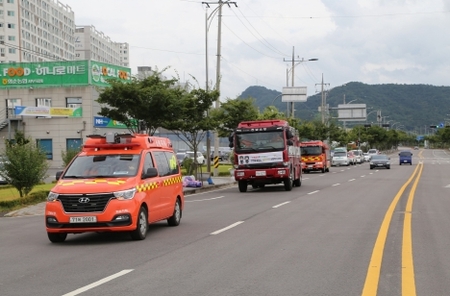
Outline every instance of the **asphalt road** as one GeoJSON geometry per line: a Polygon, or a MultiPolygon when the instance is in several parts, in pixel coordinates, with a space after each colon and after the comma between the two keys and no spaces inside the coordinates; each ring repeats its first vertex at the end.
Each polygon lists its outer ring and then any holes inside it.
{"type": "Polygon", "coordinates": [[[163,222],[151,225],[146,241],[132,241],[127,234],[91,234],[69,235],[64,244],[50,244],[45,233],[43,216],[0,218],[0,295],[7,295],[228,295],[384,295],[389,296],[448,295],[450,290],[450,257],[447,253],[450,240],[448,233],[450,202],[450,152],[441,150],[414,151],[413,165],[399,165],[397,156],[393,154],[391,169],[370,170],[368,164],[346,167],[332,167],[330,173],[313,173],[304,175],[302,186],[287,193],[282,186],[273,186],[241,193],[234,187],[186,196],[186,206],[180,227],[169,227],[163,222]]]}

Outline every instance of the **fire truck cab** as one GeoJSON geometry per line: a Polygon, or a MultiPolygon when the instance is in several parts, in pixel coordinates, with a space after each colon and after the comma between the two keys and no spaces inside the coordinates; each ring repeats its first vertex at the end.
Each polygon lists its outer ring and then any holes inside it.
{"type": "Polygon", "coordinates": [[[300,144],[302,159],[302,171],[308,173],[312,171],[319,171],[323,173],[328,172],[331,165],[331,156],[329,147],[326,142],[317,140],[315,141],[309,141],[301,142],[300,144]]]}
{"type": "Polygon", "coordinates": [[[287,121],[281,120],[263,120],[259,121],[247,121],[241,122],[230,137],[230,145],[233,149],[234,157],[234,178],[238,182],[239,192],[246,192],[249,184],[254,188],[262,188],[267,184],[276,184],[283,183],[286,191],[291,191],[293,186],[301,187],[301,178],[302,176],[300,154],[300,148],[298,144],[298,131],[291,127],[287,121]]]}
{"type": "Polygon", "coordinates": [[[50,241],[55,243],[64,241],[69,233],[98,232],[109,232],[122,231],[131,233],[132,239],[139,240],[145,239],[149,224],[166,219],[170,226],[177,226],[180,222],[184,205],[184,196],[179,165],[169,139],[141,134],[114,134],[110,133],[103,136],[99,135],[92,135],[88,137],[80,152],[63,171],[57,173],[57,183],[50,192],[47,199],[45,210],[45,221],[47,234],[50,241]]]}

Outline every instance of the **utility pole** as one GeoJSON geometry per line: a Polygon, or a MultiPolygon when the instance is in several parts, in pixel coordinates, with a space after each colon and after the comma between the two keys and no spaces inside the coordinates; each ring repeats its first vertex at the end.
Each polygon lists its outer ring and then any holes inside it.
{"type": "MultiPolygon", "coordinates": [[[[290,60],[283,59],[284,62],[291,62],[291,87],[294,87],[294,75],[295,63],[305,61],[302,59],[301,61],[300,59],[296,60],[295,58],[294,49],[295,48],[293,45],[292,55],[292,59],[290,60]]],[[[294,118],[294,102],[290,102],[290,108],[288,108],[287,113],[287,114],[289,118],[289,114],[291,118],[294,118]],[[289,113],[289,109],[290,109],[290,112],[291,113],[289,113]]],[[[288,88],[288,71],[287,74],[287,78],[286,85],[288,88]]],[[[289,106],[289,103],[288,104],[289,106]]]]}
{"type": "MultiPolygon", "coordinates": [[[[222,12],[222,6],[225,4],[231,7],[230,3],[237,7],[236,2],[218,0],[217,2],[201,2],[209,8],[211,4],[216,4],[219,6],[211,12],[210,16],[206,18],[206,37],[208,32],[208,19],[212,17],[218,11],[218,26],[217,49],[217,53],[216,58],[217,56],[216,69],[216,89],[220,94],[220,71],[221,49],[221,34],[222,12]]],[[[219,156],[219,137],[217,131],[214,131],[214,159],[219,156]]],[[[215,102],[214,108],[220,108],[220,97],[215,102]]],[[[214,176],[216,177],[219,175],[218,168],[214,167],[214,176]]],[[[210,147],[208,145],[210,146],[210,142],[211,141],[207,140],[207,154],[210,150],[210,147]]],[[[207,51],[207,36],[206,38],[206,53],[207,51]]],[[[207,156],[209,160],[210,158],[209,153],[207,156]]],[[[206,59],[206,68],[207,66],[207,56],[206,59]]],[[[206,69],[206,73],[208,73],[208,69],[206,69]]],[[[205,76],[208,77],[208,74],[205,76]]]]}
{"type": "Polygon", "coordinates": [[[328,111],[326,105],[327,107],[326,100],[326,94],[324,90],[324,86],[331,85],[328,83],[324,83],[323,72],[322,74],[322,80],[320,84],[321,86],[321,113],[322,121],[323,125],[325,122],[327,111],[328,111]]]}

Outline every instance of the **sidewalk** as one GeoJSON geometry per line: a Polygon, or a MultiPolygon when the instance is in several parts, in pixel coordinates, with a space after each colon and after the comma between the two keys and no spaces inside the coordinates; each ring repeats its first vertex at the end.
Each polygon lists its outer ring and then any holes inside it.
{"type": "MultiPolygon", "coordinates": [[[[194,188],[192,187],[183,187],[183,191],[185,195],[189,195],[203,191],[212,190],[217,188],[221,188],[236,184],[234,177],[212,177],[213,183],[215,184],[210,184],[206,181],[203,182],[203,186],[194,188]]],[[[30,206],[17,210],[5,214],[5,217],[14,217],[36,215],[44,215],[45,207],[45,202],[43,202],[38,204],[30,206]]]]}

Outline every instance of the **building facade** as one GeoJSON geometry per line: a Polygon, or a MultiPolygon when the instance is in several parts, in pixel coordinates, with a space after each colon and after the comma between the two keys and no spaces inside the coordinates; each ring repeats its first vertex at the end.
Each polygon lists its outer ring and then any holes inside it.
{"type": "Polygon", "coordinates": [[[128,68],[92,61],[68,61],[66,62],[49,62],[0,64],[0,97],[4,102],[0,110],[0,136],[3,140],[0,144],[0,150],[5,148],[5,139],[13,139],[16,131],[21,131],[28,137],[32,138],[46,153],[51,167],[61,167],[63,163],[61,152],[70,149],[78,149],[83,143],[83,139],[89,134],[103,134],[107,132],[115,132],[122,133],[128,131],[122,123],[98,116],[101,107],[96,101],[102,88],[109,86],[107,79],[117,79],[126,81],[131,79],[131,72],[128,68]]]}

